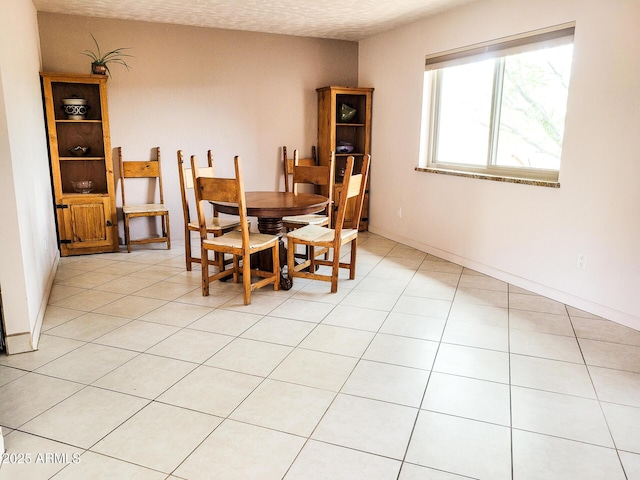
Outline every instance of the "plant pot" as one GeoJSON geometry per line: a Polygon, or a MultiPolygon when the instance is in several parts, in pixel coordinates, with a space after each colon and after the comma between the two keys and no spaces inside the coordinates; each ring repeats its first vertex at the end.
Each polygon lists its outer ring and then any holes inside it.
{"type": "Polygon", "coordinates": [[[107,70],[106,65],[92,63],[92,73],[94,74],[105,75],[107,74],[107,70]]]}

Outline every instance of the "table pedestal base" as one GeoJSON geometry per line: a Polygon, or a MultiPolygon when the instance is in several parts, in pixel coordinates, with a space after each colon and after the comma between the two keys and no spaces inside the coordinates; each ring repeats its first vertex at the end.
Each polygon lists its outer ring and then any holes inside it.
{"type": "MultiPolygon", "coordinates": [[[[258,229],[261,233],[279,236],[279,261],[281,274],[280,275],[280,288],[284,290],[290,290],[292,287],[292,281],[287,275],[283,273],[283,268],[286,264],[287,260],[287,253],[283,239],[284,235],[283,228],[283,222],[282,218],[259,217],[258,220],[258,229]]],[[[258,266],[261,270],[272,271],[272,258],[270,251],[263,251],[258,253],[258,266]]]]}

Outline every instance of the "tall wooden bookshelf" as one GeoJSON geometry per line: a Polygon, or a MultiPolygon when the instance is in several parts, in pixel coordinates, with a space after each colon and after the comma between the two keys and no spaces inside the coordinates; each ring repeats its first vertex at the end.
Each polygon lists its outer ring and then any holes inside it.
{"type": "MultiPolygon", "coordinates": [[[[342,182],[347,158],[353,155],[356,161],[354,170],[359,171],[363,156],[371,153],[371,121],[373,88],[360,88],[336,86],[328,86],[317,89],[318,99],[318,155],[320,164],[327,164],[331,151],[336,151],[334,201],[337,206],[343,187],[342,182]],[[355,108],[355,113],[352,118],[345,119],[344,112],[355,108]]],[[[361,219],[357,228],[363,231],[368,229],[369,199],[369,190],[367,186],[361,219]]],[[[353,208],[349,208],[345,222],[345,228],[356,228],[350,218],[353,208]]]]}
{"type": "Polygon", "coordinates": [[[60,251],[62,256],[118,251],[117,219],[115,201],[115,190],[107,103],[106,76],[50,73],[41,73],[42,86],[47,128],[50,163],[60,251]],[[77,109],[73,112],[65,107],[71,99],[77,99],[86,104],[86,109],[77,109]],[[79,186],[78,181],[89,180],[93,182],[91,186],[79,186]],[[88,147],[85,152],[78,147],[88,147]]]}

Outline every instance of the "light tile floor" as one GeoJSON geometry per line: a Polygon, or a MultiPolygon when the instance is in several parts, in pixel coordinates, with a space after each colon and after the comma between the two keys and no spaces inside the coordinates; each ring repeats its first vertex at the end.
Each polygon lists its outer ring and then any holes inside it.
{"type": "Polygon", "coordinates": [[[46,314],[39,351],[0,358],[0,419],[8,451],[0,479],[284,479],[415,480],[464,478],[534,480],[640,480],[640,333],[367,232],[360,238],[357,280],[341,279],[338,294],[330,294],[328,283],[296,280],[293,290],[274,292],[270,286],[253,294],[251,306],[243,306],[240,286],[217,282],[208,298],[200,296],[200,271],[185,272],[182,248],[62,258],[46,314]]]}

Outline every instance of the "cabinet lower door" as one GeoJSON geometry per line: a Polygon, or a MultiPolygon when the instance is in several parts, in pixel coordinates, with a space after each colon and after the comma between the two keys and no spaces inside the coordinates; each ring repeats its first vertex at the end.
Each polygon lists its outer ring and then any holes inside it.
{"type": "Polygon", "coordinates": [[[62,204],[58,205],[61,252],[62,256],[86,253],[114,252],[114,226],[111,220],[111,209],[109,196],[89,196],[65,198],[62,204]]]}

